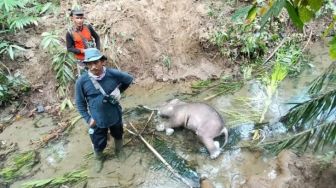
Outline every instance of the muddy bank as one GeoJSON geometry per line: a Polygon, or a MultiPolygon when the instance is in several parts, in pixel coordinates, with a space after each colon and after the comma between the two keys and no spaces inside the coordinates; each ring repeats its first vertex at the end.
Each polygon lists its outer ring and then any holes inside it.
{"type": "Polygon", "coordinates": [[[247,178],[246,183],[241,187],[248,188],[267,188],[271,187],[278,188],[282,188],[286,187],[291,188],[298,188],[302,187],[309,188],[331,188],[335,186],[336,182],[336,160],[331,161],[331,164],[327,163],[323,163],[323,161],[319,161],[313,156],[307,155],[299,156],[290,151],[282,151],[276,158],[272,166],[273,169],[267,173],[258,174],[247,178]]]}

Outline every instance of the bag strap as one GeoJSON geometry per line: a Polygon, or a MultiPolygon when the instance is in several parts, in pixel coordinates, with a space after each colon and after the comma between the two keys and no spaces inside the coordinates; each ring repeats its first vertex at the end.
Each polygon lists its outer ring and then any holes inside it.
{"type": "Polygon", "coordinates": [[[89,48],[88,47],[88,43],[87,45],[88,41],[80,32],[77,32],[76,31],[77,35],[78,33],[81,38],[84,44],[85,49],[89,48]]]}
{"type": "Polygon", "coordinates": [[[108,96],[104,90],[98,82],[98,81],[93,78],[94,77],[89,76],[91,81],[92,81],[93,84],[95,88],[101,92],[104,96],[108,96]]]}
{"type": "MultiPolygon", "coordinates": [[[[104,96],[108,96],[97,80],[90,76],[89,77],[93,84],[95,88],[96,89],[100,91],[104,96]]],[[[110,93],[113,93],[113,91],[121,86],[122,84],[121,83],[117,85],[117,87],[110,93]]]]}

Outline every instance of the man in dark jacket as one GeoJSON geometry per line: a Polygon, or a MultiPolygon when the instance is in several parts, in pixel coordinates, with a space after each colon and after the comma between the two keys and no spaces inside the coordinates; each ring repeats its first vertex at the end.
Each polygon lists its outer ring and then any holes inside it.
{"type": "Polygon", "coordinates": [[[95,48],[89,48],[85,50],[85,56],[84,63],[88,69],[88,72],[83,73],[76,81],[75,94],[77,109],[88,124],[90,137],[93,144],[96,161],[96,171],[100,172],[103,166],[103,158],[102,153],[106,146],[108,133],[109,131],[114,139],[115,145],[115,150],[117,155],[121,150],[123,145],[122,135],[123,136],[122,110],[119,102],[120,94],[128,88],[133,81],[133,77],[127,73],[119,71],[115,69],[107,68],[105,66],[107,58],[101,54],[99,50],[95,48]]]}

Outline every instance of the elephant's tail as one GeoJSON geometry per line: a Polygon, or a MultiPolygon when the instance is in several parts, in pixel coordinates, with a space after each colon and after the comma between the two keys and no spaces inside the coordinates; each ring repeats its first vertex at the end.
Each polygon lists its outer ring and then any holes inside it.
{"type": "Polygon", "coordinates": [[[224,142],[221,148],[222,150],[227,143],[228,141],[228,131],[226,127],[224,127],[221,132],[221,134],[224,134],[225,138],[224,142]]]}

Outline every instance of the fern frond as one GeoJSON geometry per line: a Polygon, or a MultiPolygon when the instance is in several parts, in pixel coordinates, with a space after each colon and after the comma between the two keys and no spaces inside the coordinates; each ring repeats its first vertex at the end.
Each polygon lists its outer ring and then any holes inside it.
{"type": "Polygon", "coordinates": [[[57,32],[43,32],[41,36],[43,37],[42,41],[41,42],[42,48],[45,49],[49,49],[49,51],[51,51],[57,49],[57,47],[61,46],[61,42],[58,37],[57,32]]]}
{"type": "Polygon", "coordinates": [[[0,3],[0,7],[3,11],[4,12],[8,12],[13,10],[17,8],[23,8],[27,2],[28,1],[21,0],[23,1],[15,0],[1,0],[0,3]]]}
{"type": "Polygon", "coordinates": [[[13,30],[20,29],[18,30],[22,29],[27,26],[33,24],[36,26],[38,25],[38,18],[33,16],[26,16],[22,15],[20,16],[19,16],[11,20],[9,20],[10,26],[9,28],[13,30]]]}
{"type": "Polygon", "coordinates": [[[0,41],[0,54],[4,54],[2,53],[7,52],[8,56],[13,60],[14,60],[15,54],[18,51],[24,51],[25,49],[17,45],[9,43],[9,42],[4,41],[0,41]]]}

